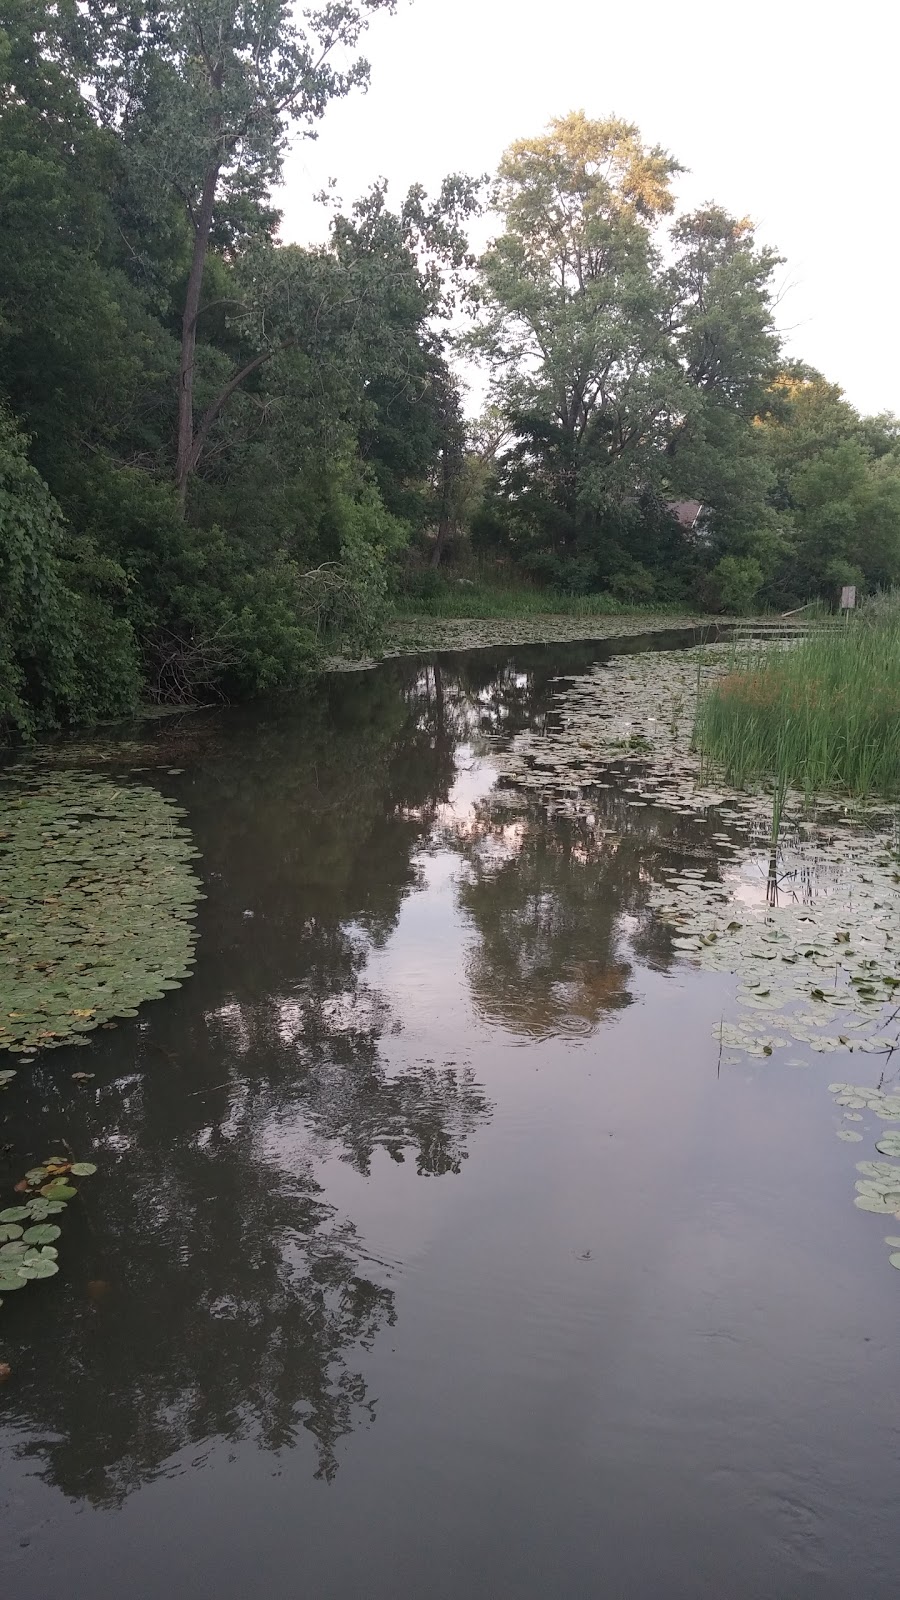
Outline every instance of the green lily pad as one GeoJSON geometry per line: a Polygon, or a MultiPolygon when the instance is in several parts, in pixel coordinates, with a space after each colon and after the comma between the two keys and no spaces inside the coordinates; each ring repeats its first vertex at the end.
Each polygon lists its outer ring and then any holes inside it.
{"type": "Polygon", "coordinates": [[[900,1249],[900,1237],[896,1236],[886,1236],[884,1242],[893,1248],[900,1249]]]}
{"type": "Polygon", "coordinates": [[[0,1247],[0,1262],[7,1262],[10,1260],[15,1260],[27,1253],[28,1247],[24,1242],[23,1238],[8,1242],[0,1247]]]}
{"type": "Polygon", "coordinates": [[[27,1261],[18,1266],[17,1270],[20,1275],[27,1280],[47,1279],[58,1272],[58,1263],[52,1259],[40,1258],[27,1261]]]}
{"type": "Polygon", "coordinates": [[[29,1212],[26,1206],[13,1206],[0,1211],[0,1223],[14,1223],[26,1220],[29,1216],[29,1212]]]}
{"type": "Polygon", "coordinates": [[[157,791],[143,784],[115,783],[88,772],[51,772],[26,766],[6,776],[2,799],[4,825],[0,843],[0,875],[3,881],[4,997],[9,996],[0,1027],[0,1047],[32,1056],[36,1050],[81,1043],[100,1025],[136,1008],[170,981],[177,981],[189,961],[196,935],[193,923],[200,884],[192,868],[195,850],[180,813],[157,791]]]}
{"type": "Polygon", "coordinates": [[[858,1194],[854,1200],[854,1205],[859,1209],[881,1215],[892,1214],[895,1209],[880,1196],[868,1194],[858,1194]]]}
{"type": "Polygon", "coordinates": [[[61,1200],[66,1201],[73,1198],[77,1195],[77,1188],[58,1181],[44,1186],[40,1190],[40,1194],[52,1200],[61,1200]]]}
{"type": "Polygon", "coordinates": [[[900,1251],[896,1251],[889,1256],[889,1261],[891,1266],[900,1270],[900,1251]]]}
{"type": "Polygon", "coordinates": [[[882,1137],[876,1144],[876,1150],[880,1153],[892,1157],[900,1157],[900,1133],[886,1133],[882,1137]]]}
{"type": "Polygon", "coordinates": [[[94,1175],[98,1169],[93,1163],[81,1162],[72,1164],[70,1169],[73,1176],[84,1177],[94,1175]]]}
{"type": "MultiPolygon", "coordinates": [[[[853,1130],[847,1129],[841,1129],[837,1131],[837,1137],[846,1142],[861,1142],[863,1135],[853,1130]]],[[[881,1148],[881,1145],[876,1148],[881,1148]]]]}
{"type": "Polygon", "coordinates": [[[21,1288],[25,1286],[27,1280],[17,1272],[9,1271],[0,1268],[0,1294],[5,1294],[21,1288]]]}
{"type": "Polygon", "coordinates": [[[23,1232],[21,1225],[14,1223],[4,1223],[0,1225],[0,1243],[4,1243],[15,1240],[22,1236],[23,1232]]]}
{"type": "Polygon", "coordinates": [[[47,1245],[60,1236],[61,1230],[58,1226],[51,1224],[40,1224],[28,1228],[23,1235],[25,1242],[30,1245],[47,1245]]]}

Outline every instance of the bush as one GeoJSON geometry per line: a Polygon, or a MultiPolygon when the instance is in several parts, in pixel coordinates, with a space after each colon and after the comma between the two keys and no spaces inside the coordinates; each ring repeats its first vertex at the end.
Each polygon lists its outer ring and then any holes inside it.
{"type": "Polygon", "coordinates": [[[716,613],[722,612],[734,615],[745,615],[751,613],[757,605],[764,574],[759,562],[754,557],[729,555],[722,558],[712,570],[702,576],[697,585],[698,598],[705,609],[716,613]]]}
{"type": "Polygon", "coordinates": [[[91,546],[72,537],[46,484],[27,459],[27,443],[9,413],[0,408],[0,734],[30,737],[40,730],[122,714],[133,706],[140,682],[134,634],[127,622],[117,618],[102,596],[92,591],[96,577],[91,546]]]}

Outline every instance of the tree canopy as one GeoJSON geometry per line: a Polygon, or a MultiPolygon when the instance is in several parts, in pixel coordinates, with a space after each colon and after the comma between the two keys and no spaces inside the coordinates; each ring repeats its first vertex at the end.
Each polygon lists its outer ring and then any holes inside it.
{"type": "Polygon", "coordinates": [[[676,209],[679,162],[624,120],[572,113],[506,151],[486,198],[497,225],[480,261],[469,254],[468,221],[486,201],[482,181],[452,173],[433,197],[417,185],[396,202],[383,182],[332,215],[328,243],[308,247],[282,239],[275,196],[291,134],[314,135],[331,102],[366,86],[368,67],[358,52],[368,20],[393,0],[344,0],[299,14],[282,0],[55,4],[50,0],[8,0],[0,32],[0,644],[0,732],[20,734],[127,710],[142,696],[184,703],[258,693],[300,682],[336,638],[370,645],[396,592],[430,565],[484,557],[549,588],[725,609],[799,602],[850,580],[871,588],[900,579],[900,430],[894,418],[862,418],[823,376],[784,362],[774,322],[778,255],[756,243],[751,225],[711,203],[687,216],[676,209]],[[484,417],[467,418],[461,378],[473,360],[485,366],[489,393],[484,417]],[[682,500],[704,506],[690,528],[676,513],[682,500]]]}

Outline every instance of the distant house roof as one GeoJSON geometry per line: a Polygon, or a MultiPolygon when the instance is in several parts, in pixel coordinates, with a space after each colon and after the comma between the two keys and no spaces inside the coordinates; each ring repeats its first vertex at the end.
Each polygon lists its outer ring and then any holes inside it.
{"type": "Polygon", "coordinates": [[[693,499],[667,502],[667,509],[674,515],[681,526],[688,531],[693,530],[698,520],[703,507],[703,503],[693,499]]]}

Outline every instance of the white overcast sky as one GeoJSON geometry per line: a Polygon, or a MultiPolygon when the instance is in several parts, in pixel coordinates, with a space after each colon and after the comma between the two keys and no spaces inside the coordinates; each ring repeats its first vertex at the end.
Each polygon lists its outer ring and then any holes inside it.
{"type": "Polygon", "coordinates": [[[710,198],[755,221],[759,240],[776,246],[787,261],[778,278],[783,295],[778,314],[789,352],[818,366],[862,411],[900,410],[900,319],[898,315],[900,104],[898,0],[749,0],[622,0],[615,5],[596,0],[400,0],[396,15],[376,18],[363,44],[371,66],[371,89],[329,108],[315,141],[299,140],[286,164],[283,237],[306,243],[326,236],[327,218],[311,197],[333,177],[346,204],[382,175],[396,200],[414,180],[433,190],[447,171],[490,172],[511,140],[541,131],[551,117],[581,108],[592,116],[615,114],[637,123],[646,142],[663,144],[690,170],[678,182],[679,203],[690,208],[710,198]]]}

